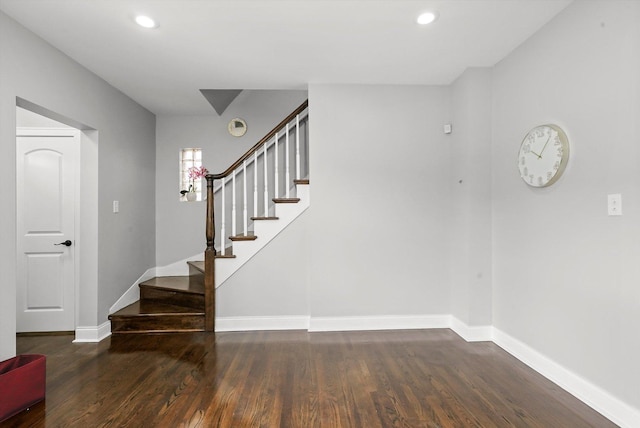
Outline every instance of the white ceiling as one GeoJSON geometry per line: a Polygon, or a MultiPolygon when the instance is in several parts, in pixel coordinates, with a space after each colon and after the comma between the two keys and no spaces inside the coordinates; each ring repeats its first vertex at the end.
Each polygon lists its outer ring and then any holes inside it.
{"type": "Polygon", "coordinates": [[[0,9],[156,114],[210,114],[212,108],[199,89],[306,89],[309,83],[416,84],[449,84],[469,66],[493,66],[568,5],[570,0],[212,0],[0,0],[0,9]],[[440,18],[434,23],[425,27],[415,24],[416,15],[425,10],[437,10],[440,18]],[[132,20],[138,14],[147,14],[157,20],[159,27],[150,31],[139,27],[132,20]]]}

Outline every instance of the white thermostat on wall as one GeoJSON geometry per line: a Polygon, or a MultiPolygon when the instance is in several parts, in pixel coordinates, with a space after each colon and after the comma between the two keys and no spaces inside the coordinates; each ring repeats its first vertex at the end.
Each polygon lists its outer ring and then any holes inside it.
{"type": "Polygon", "coordinates": [[[452,132],[452,124],[448,123],[450,124],[444,124],[443,129],[444,133],[447,134],[451,134],[452,132]]]}

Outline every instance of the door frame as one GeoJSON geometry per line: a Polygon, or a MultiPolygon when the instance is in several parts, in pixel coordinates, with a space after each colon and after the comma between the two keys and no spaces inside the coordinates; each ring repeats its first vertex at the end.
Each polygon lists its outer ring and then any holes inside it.
{"type": "MultiPolygon", "coordinates": [[[[102,313],[99,309],[99,217],[100,213],[99,204],[99,158],[100,132],[96,127],[61,114],[16,95],[15,102],[15,107],[22,108],[80,131],[79,175],[80,179],[80,218],[75,222],[80,231],[75,240],[82,249],[77,254],[77,265],[80,269],[80,275],[76,279],[80,285],[76,298],[80,300],[76,312],[75,343],[97,343],[111,335],[110,324],[107,318],[107,310],[102,313]]],[[[12,241],[14,267],[16,262],[15,221],[15,215],[12,241]]],[[[16,126],[11,129],[14,144],[13,151],[13,162],[15,162],[16,126]]],[[[14,168],[13,181],[13,202],[15,208],[15,181],[17,177],[14,168]]],[[[12,313],[15,320],[15,290],[15,281],[13,287],[14,304],[12,313]]],[[[15,321],[13,330],[15,334],[15,321]]]]}
{"type": "MultiPolygon", "coordinates": [[[[80,297],[81,252],[82,244],[80,223],[81,205],[81,143],[81,131],[74,128],[18,127],[16,129],[16,151],[17,145],[18,137],[49,137],[72,137],[75,152],[74,183],[74,232],[74,243],[73,247],[74,255],[74,282],[73,286],[74,294],[73,302],[74,308],[74,335],[79,325],[80,297]]],[[[17,253],[17,257],[22,256],[17,253]]]]}

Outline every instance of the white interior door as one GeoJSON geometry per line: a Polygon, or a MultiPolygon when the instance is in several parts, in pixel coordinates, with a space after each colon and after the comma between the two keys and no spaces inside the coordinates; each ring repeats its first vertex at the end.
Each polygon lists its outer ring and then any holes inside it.
{"type": "Polygon", "coordinates": [[[75,329],[75,251],[76,171],[79,148],[79,132],[75,130],[30,131],[18,130],[17,142],[17,238],[18,260],[17,303],[17,332],[70,331],[75,329]]]}

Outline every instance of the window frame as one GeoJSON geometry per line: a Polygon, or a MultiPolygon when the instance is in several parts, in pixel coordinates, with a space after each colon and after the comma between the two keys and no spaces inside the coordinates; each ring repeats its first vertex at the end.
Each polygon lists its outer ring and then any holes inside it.
{"type": "Polygon", "coordinates": [[[193,184],[196,195],[196,201],[202,201],[202,193],[203,187],[201,179],[194,180],[193,183],[189,178],[189,169],[193,167],[198,168],[202,166],[202,148],[181,148],[179,155],[179,189],[181,193],[179,200],[182,201],[188,201],[186,193],[182,195],[182,191],[189,191],[189,186],[193,184]]]}

